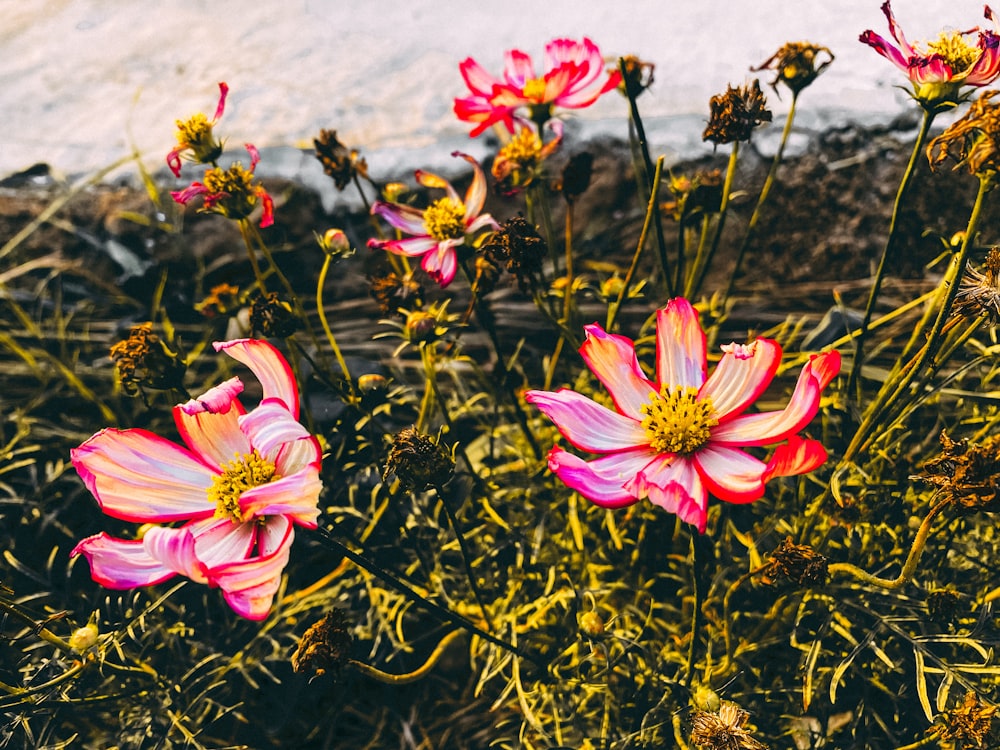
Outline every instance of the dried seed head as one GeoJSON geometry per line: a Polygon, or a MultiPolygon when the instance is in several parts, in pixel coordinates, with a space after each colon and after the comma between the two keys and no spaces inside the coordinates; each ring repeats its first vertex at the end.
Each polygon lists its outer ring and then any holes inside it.
{"type": "Polygon", "coordinates": [[[944,588],[931,591],[927,594],[926,601],[929,616],[932,621],[945,625],[953,623],[958,615],[958,607],[961,601],[961,594],[951,589],[944,588]]]}
{"type": "Polygon", "coordinates": [[[634,55],[627,55],[622,58],[622,66],[624,70],[624,74],[618,86],[618,90],[623,94],[632,98],[636,98],[653,84],[655,64],[645,61],[634,55]]]}
{"type": "Polygon", "coordinates": [[[590,184],[593,168],[593,157],[590,153],[582,152],[571,157],[563,171],[560,184],[560,189],[567,201],[572,202],[586,191],[590,184]]]}
{"type": "Polygon", "coordinates": [[[810,85],[816,78],[835,58],[828,48],[805,42],[789,42],[782,46],[773,56],[751,71],[773,70],[777,73],[770,85],[777,92],[777,83],[783,83],[796,95],[803,89],[810,85]]]}
{"type": "Polygon", "coordinates": [[[365,160],[356,149],[349,149],[337,139],[336,130],[320,130],[319,137],[314,139],[315,155],[322,165],[325,173],[333,179],[337,189],[342,191],[354,180],[355,176],[367,177],[367,165],[365,160]]]}
{"type": "Polygon", "coordinates": [[[421,304],[424,294],[423,288],[411,275],[401,276],[390,270],[383,269],[368,277],[369,293],[378,305],[382,314],[394,316],[398,315],[401,307],[421,304]]]}
{"type": "Polygon", "coordinates": [[[755,739],[747,728],[750,714],[731,701],[723,701],[717,712],[700,711],[695,714],[690,738],[691,742],[709,750],[767,750],[767,746],[755,739]]]}
{"type": "Polygon", "coordinates": [[[943,712],[937,717],[939,724],[927,731],[936,731],[940,740],[955,742],[956,747],[968,748],[970,750],[985,750],[997,747],[998,734],[994,730],[994,718],[998,706],[984,704],[976,693],[969,691],[965,696],[961,705],[953,709],[943,712]]]}
{"type": "Polygon", "coordinates": [[[534,287],[548,249],[545,242],[534,226],[519,215],[502,224],[500,228],[489,237],[481,248],[490,261],[503,268],[515,278],[521,291],[526,291],[534,287]]]}
{"type": "Polygon", "coordinates": [[[424,491],[432,487],[441,487],[451,478],[454,472],[455,463],[450,453],[430,436],[419,432],[412,426],[398,433],[393,439],[383,476],[383,482],[390,474],[395,475],[405,489],[416,492],[424,491]]]}
{"type": "Polygon", "coordinates": [[[753,130],[762,123],[771,121],[773,115],[766,107],[766,99],[761,91],[759,80],[755,80],[736,89],[729,85],[726,92],[712,97],[710,101],[711,116],[703,135],[703,140],[709,140],[717,144],[724,144],[736,141],[749,141],[753,130]]]}
{"type": "Polygon", "coordinates": [[[770,585],[781,579],[789,580],[799,585],[821,585],[826,582],[828,574],[828,559],[814,550],[810,546],[795,544],[789,536],[772,552],[768,561],[758,572],[761,582],[770,585]]]}
{"type": "Polygon", "coordinates": [[[930,142],[926,151],[932,170],[949,157],[956,161],[956,168],[963,165],[972,173],[983,179],[991,179],[1000,169],[1000,105],[989,101],[1000,92],[994,90],[985,92],[971,102],[967,113],[930,142]]]}
{"type": "Polygon", "coordinates": [[[954,302],[953,312],[967,317],[978,317],[985,314],[995,326],[1000,320],[1000,248],[994,246],[987,254],[980,271],[968,265],[961,280],[954,302]]]}
{"type": "Polygon", "coordinates": [[[211,318],[217,315],[228,315],[240,307],[239,287],[226,283],[212,287],[208,295],[200,302],[194,305],[195,309],[206,317],[211,318]]]}
{"type": "Polygon", "coordinates": [[[300,321],[292,308],[291,304],[281,299],[277,293],[272,292],[265,295],[258,293],[251,303],[250,316],[250,326],[253,334],[268,337],[284,338],[292,335],[300,326],[300,321]]]}
{"type": "Polygon", "coordinates": [[[970,444],[967,440],[953,441],[942,431],[940,438],[942,449],[941,453],[925,462],[922,473],[911,478],[929,483],[936,486],[938,494],[949,501],[960,510],[969,513],[980,511],[994,511],[1000,508],[1000,436],[990,436],[975,444],[970,444]]]}
{"type": "Polygon", "coordinates": [[[142,393],[144,388],[159,390],[175,389],[183,391],[183,378],[187,368],[179,354],[171,351],[163,341],[152,331],[152,322],[145,322],[132,327],[128,338],[113,345],[110,350],[110,357],[114,362],[124,391],[132,396],[142,393]]]}
{"type": "Polygon", "coordinates": [[[339,609],[333,609],[308,628],[301,638],[297,647],[291,658],[293,669],[296,673],[311,671],[314,677],[321,676],[331,669],[337,675],[349,659],[353,640],[344,614],[339,609]]]}

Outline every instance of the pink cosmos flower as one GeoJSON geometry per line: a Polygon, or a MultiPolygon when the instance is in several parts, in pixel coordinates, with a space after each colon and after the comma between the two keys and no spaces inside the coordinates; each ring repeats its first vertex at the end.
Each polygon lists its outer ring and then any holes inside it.
{"type": "Polygon", "coordinates": [[[517,49],[507,50],[502,80],[496,79],[471,57],[459,64],[460,72],[471,93],[468,97],[455,99],[454,110],[459,119],[476,124],[470,135],[476,136],[495,123],[502,122],[513,134],[515,114],[518,107],[528,107],[530,119],[540,124],[547,120],[554,106],[574,109],[588,107],[601,96],[618,85],[621,77],[618,70],[606,74],[599,49],[588,37],[579,42],[569,39],[555,39],[546,45],[544,55],[545,72],[539,76],[529,55],[517,49]]]}
{"type": "Polygon", "coordinates": [[[474,166],[474,176],[463,201],[450,183],[435,174],[419,170],[415,173],[417,181],[423,186],[444,189],[447,194],[423,210],[402,204],[379,201],[372,206],[371,212],[384,218],[390,225],[412,236],[404,239],[369,240],[368,247],[374,249],[385,249],[395,253],[413,257],[422,256],[422,268],[443,288],[453,280],[457,270],[457,258],[455,248],[466,243],[470,236],[484,227],[500,228],[490,214],[480,214],[486,198],[487,186],[485,175],[473,157],[459,152],[453,152],[452,156],[461,157],[474,166]]]}
{"type": "Polygon", "coordinates": [[[860,35],[860,41],[870,46],[893,63],[907,75],[914,87],[914,97],[922,104],[929,107],[950,106],[960,101],[959,92],[962,86],[981,87],[994,81],[1000,73],[1000,21],[989,6],[985,6],[984,17],[993,22],[995,31],[975,28],[965,32],[943,32],[937,41],[922,45],[925,49],[918,49],[908,43],[892,12],[889,0],[885,0],[881,8],[888,21],[890,32],[898,47],[869,29],[860,35]],[[963,38],[978,32],[977,44],[972,45],[963,38]]]}
{"type": "Polygon", "coordinates": [[[201,112],[184,121],[180,120],[176,121],[178,145],[167,154],[166,163],[176,177],[180,177],[182,153],[190,152],[194,161],[201,163],[213,163],[222,153],[222,144],[215,140],[212,130],[223,114],[229,87],[225,82],[219,82],[220,96],[214,117],[210,120],[201,112]]]}
{"type": "Polygon", "coordinates": [[[206,171],[203,177],[203,182],[194,182],[182,191],[171,191],[171,195],[175,202],[185,205],[198,196],[204,196],[202,211],[218,213],[231,219],[238,220],[246,218],[252,213],[259,201],[263,206],[263,213],[260,222],[262,228],[270,226],[274,223],[274,205],[271,197],[260,183],[255,181],[254,172],[260,160],[259,152],[253,144],[246,143],[245,147],[250,155],[250,170],[245,169],[240,162],[235,162],[225,170],[218,167],[214,167],[206,171]]]}
{"type": "Polygon", "coordinates": [[[313,529],[317,526],[321,454],[319,444],[298,421],[298,388],[287,361],[266,341],[243,339],[213,345],[249,368],[263,385],[263,399],[248,413],[237,398],[244,386],[237,376],[174,409],[175,423],[186,446],[180,446],[142,429],[104,429],[71,452],[72,463],[104,512],[112,517],[152,526],[136,540],[117,539],[102,532],[80,542],[70,554],[86,556],[95,582],[116,590],[156,584],[178,575],[221,589],[226,602],[240,615],[255,620],[266,618],[289,556],[294,524],[313,529]]]}
{"type": "Polygon", "coordinates": [[[549,452],[548,467],[568,486],[602,507],[624,507],[645,498],[705,532],[709,494],[731,503],[749,503],[761,497],[768,479],[810,472],[826,461],[827,453],[818,441],[797,436],[818,411],[821,392],[840,371],[840,356],[836,350],[813,356],[802,370],[788,406],[778,412],[744,413],[767,388],[780,364],[781,348],[775,341],[760,338],[749,344],[728,344],[716,369],[707,377],[706,338],[690,302],[677,297],[657,313],[656,379],[650,381],[640,367],[631,340],[607,333],[597,323],[586,327],[587,337],[579,353],[611,395],[613,410],[571,390],[527,392],[526,399],[549,417],[573,446],[600,456],[588,462],[556,446],[549,452]],[[780,443],[766,463],[744,451],[745,447],[770,445],[780,443]]]}

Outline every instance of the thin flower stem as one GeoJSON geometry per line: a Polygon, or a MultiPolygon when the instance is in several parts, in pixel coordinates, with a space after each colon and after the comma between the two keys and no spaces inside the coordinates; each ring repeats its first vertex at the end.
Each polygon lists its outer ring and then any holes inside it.
{"type": "Polygon", "coordinates": [[[606,330],[611,331],[615,322],[637,268],[639,260],[644,249],[653,215],[657,208],[656,197],[661,179],[664,157],[660,156],[657,161],[652,184],[651,196],[647,206],[645,219],[633,258],[616,300],[609,308],[605,326],[606,330]]]}
{"type": "Polygon", "coordinates": [[[444,607],[421,595],[411,586],[366,558],[337,539],[326,529],[318,528],[313,531],[324,543],[385,583],[446,621],[495,645],[544,669],[546,665],[538,658],[527,653],[521,649],[482,629],[463,616],[444,607]]]}
{"type": "Polygon", "coordinates": [[[433,356],[430,346],[422,343],[420,347],[421,359],[425,374],[425,380],[424,391],[415,425],[417,431],[423,432],[433,409],[435,389],[435,374],[433,356]]]}
{"type": "MultiPolygon", "coordinates": [[[[626,93],[629,103],[630,122],[634,125],[638,142],[645,166],[644,178],[646,193],[650,202],[656,203],[658,193],[653,188],[649,181],[650,175],[654,174],[654,167],[650,156],[647,139],[641,117],[637,105],[637,92],[631,91],[626,85],[626,93]]],[[[671,284],[671,277],[665,239],[659,213],[656,211],[654,224],[661,267],[668,294],[671,298],[674,294],[674,289],[671,284]]],[[[627,80],[626,62],[624,57],[619,57],[618,64],[623,80],[627,80]]]]}
{"type": "Polygon", "coordinates": [[[32,632],[40,638],[62,650],[68,653],[72,653],[76,650],[69,643],[69,642],[58,636],[44,626],[44,620],[41,624],[14,604],[3,599],[0,599],[0,610],[28,625],[32,628],[32,632]]]}
{"type": "Polygon", "coordinates": [[[249,233],[251,224],[245,219],[240,219],[238,223],[243,240],[247,250],[249,259],[254,276],[261,293],[267,295],[267,290],[266,283],[256,256],[256,249],[249,233]]]}
{"type": "Polygon", "coordinates": [[[321,324],[331,348],[342,371],[343,377],[347,383],[352,400],[355,396],[354,385],[351,379],[346,361],[329,324],[324,307],[323,296],[327,274],[332,261],[332,254],[325,253],[324,261],[321,268],[317,285],[317,309],[321,324]]]}
{"type": "Polygon", "coordinates": [[[888,234],[870,291],[859,333],[855,343],[855,356],[847,386],[847,394],[856,393],[859,405],[861,398],[860,374],[864,359],[864,347],[875,306],[877,302],[885,272],[888,259],[893,249],[897,238],[898,220],[904,197],[915,173],[915,167],[926,141],[936,113],[932,108],[924,109],[924,114],[914,147],[900,183],[893,206],[888,234]]]}
{"type": "Polygon", "coordinates": [[[463,633],[462,629],[451,631],[444,636],[427,659],[424,664],[412,671],[404,674],[394,674],[385,672],[371,665],[352,659],[348,663],[358,671],[375,680],[387,684],[400,685],[415,682],[424,677],[434,668],[447,648],[463,633]]]}
{"type": "Polygon", "coordinates": [[[895,590],[901,588],[912,579],[930,533],[932,522],[937,515],[951,503],[951,499],[947,498],[938,502],[929,512],[921,524],[899,576],[893,579],[880,578],[850,563],[834,563],[829,565],[828,571],[831,576],[838,574],[847,574],[862,582],[888,590],[895,590]]]}
{"type": "Polygon", "coordinates": [[[563,290],[563,305],[562,316],[560,320],[561,331],[548,364],[545,378],[546,388],[551,384],[566,338],[564,331],[571,326],[572,308],[573,265],[572,254],[573,214],[574,204],[572,200],[567,200],[565,236],[565,272],[563,290]]]}
{"type": "Polygon", "coordinates": [[[484,598],[472,565],[472,558],[464,535],[458,522],[457,516],[451,505],[449,497],[442,487],[436,485],[435,490],[445,511],[457,540],[467,577],[475,600],[480,610],[482,618],[488,629],[492,631],[484,602],[484,598]]]}
{"type": "Polygon", "coordinates": [[[732,292],[754,230],[760,218],[763,206],[773,186],[792,127],[795,115],[798,92],[794,91],[779,145],[771,164],[770,168],[749,221],[730,276],[726,291],[722,299],[723,309],[732,292]]]}
{"type": "Polygon", "coordinates": [[[973,244],[972,239],[978,223],[985,197],[992,185],[988,178],[981,178],[979,188],[959,253],[952,263],[942,282],[937,295],[941,300],[937,316],[924,345],[915,357],[899,372],[898,377],[887,380],[869,408],[863,421],[844,454],[842,465],[852,461],[867,443],[869,436],[875,433],[884,416],[902,408],[903,404],[897,404],[899,397],[906,393],[916,377],[922,372],[925,365],[935,357],[943,341],[942,334],[945,330],[959,286],[959,282],[966,266],[973,244]]]}
{"type": "Polygon", "coordinates": [[[719,245],[725,224],[739,155],[739,141],[733,141],[724,182],[718,218],[715,228],[711,245],[707,253],[703,257],[701,244],[699,247],[699,253],[692,268],[685,290],[684,298],[690,299],[699,292],[708,272],[719,245]]]}

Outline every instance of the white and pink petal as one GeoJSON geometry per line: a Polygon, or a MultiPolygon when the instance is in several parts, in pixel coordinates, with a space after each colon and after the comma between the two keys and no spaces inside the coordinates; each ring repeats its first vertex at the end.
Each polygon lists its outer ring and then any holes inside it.
{"type": "Polygon", "coordinates": [[[606,388],[619,411],[632,419],[641,421],[645,415],[641,407],[649,404],[657,391],[657,387],[647,379],[638,362],[632,341],[623,336],[607,333],[597,323],[585,326],[586,338],[579,351],[586,364],[606,388]]]}
{"type": "Polygon", "coordinates": [[[99,584],[108,588],[119,590],[160,583],[174,576],[175,572],[158,560],[151,557],[145,549],[142,541],[118,539],[102,533],[84,539],[70,552],[70,558],[81,554],[88,560],[93,580],[99,584]]]}
{"type": "Polygon", "coordinates": [[[275,347],[266,341],[255,339],[240,339],[224,342],[214,342],[215,351],[222,351],[248,367],[262,385],[263,391],[263,399],[277,398],[283,402],[294,418],[298,418],[299,412],[298,386],[289,363],[275,347]]]}
{"type": "Polygon", "coordinates": [[[588,462],[556,446],[548,454],[548,467],[563,483],[597,505],[609,508],[622,507],[633,504],[640,499],[625,487],[656,456],[647,450],[633,450],[610,454],[588,462]]]}
{"type": "Polygon", "coordinates": [[[699,324],[697,312],[685,298],[674,298],[663,308],[657,311],[656,328],[657,358],[656,373],[659,386],[668,385],[673,389],[684,388],[700,389],[706,379],[706,337],[699,324]]]}
{"type": "Polygon", "coordinates": [[[572,390],[562,389],[555,392],[530,391],[525,394],[525,401],[535,406],[553,421],[564,437],[576,447],[592,453],[605,453],[630,449],[649,444],[649,435],[637,420],[615,412],[572,390]]]}

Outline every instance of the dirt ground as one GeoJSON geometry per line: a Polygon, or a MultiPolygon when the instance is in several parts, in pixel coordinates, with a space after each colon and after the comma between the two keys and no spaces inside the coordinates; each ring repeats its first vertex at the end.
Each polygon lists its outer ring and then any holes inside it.
{"type": "MultiPolygon", "coordinates": [[[[805,152],[783,164],[754,235],[737,285],[730,323],[736,329],[767,327],[793,313],[819,318],[833,303],[835,289],[848,306],[863,307],[874,266],[885,242],[893,198],[912,146],[912,123],[899,123],[878,129],[838,128],[815,137],[805,152]]],[[[13,280],[43,276],[53,262],[85,268],[134,300],[133,315],[140,320],[163,276],[167,273],[165,304],[174,322],[198,321],[194,306],[215,283],[246,283],[250,276],[244,247],[233,224],[218,216],[180,210],[164,192],[157,207],[143,188],[118,184],[93,186],[72,196],[1,261],[0,280],[9,285],[13,280]]],[[[316,195],[299,186],[278,181],[267,185],[277,201],[276,224],[263,233],[285,273],[313,284],[322,258],[314,236],[333,226],[342,227],[359,249],[355,256],[337,265],[329,280],[325,300],[348,349],[368,354],[370,325],[382,316],[367,293],[367,277],[382,260],[363,245],[371,233],[367,216],[347,213],[326,216],[316,195]]],[[[890,262],[882,309],[888,310],[913,296],[914,289],[932,284],[941,267],[928,269],[927,264],[944,250],[943,243],[965,227],[978,184],[974,176],[946,168],[931,174],[923,157],[900,220],[900,252],[890,262]]],[[[594,156],[594,178],[576,207],[575,245],[582,269],[591,261],[628,266],[642,221],[626,144],[607,142],[571,147],[563,157],[586,150],[594,156]]],[[[7,242],[67,196],[67,187],[57,182],[43,165],[0,181],[0,245],[7,242]]],[[[706,293],[724,286],[769,164],[751,145],[743,149],[734,188],[738,192],[706,293]]],[[[531,300],[503,280],[492,298],[501,326],[516,335],[517,328],[534,326],[531,300]]],[[[676,166],[671,172],[676,176],[706,169],[725,169],[728,152],[724,147],[714,157],[676,166]]],[[[518,198],[491,196],[487,209],[501,221],[523,210],[518,198]]],[[[979,226],[981,243],[993,242],[1000,207],[988,202],[979,226]]],[[[664,300],[648,298],[628,310],[621,322],[642,318],[664,300]]],[[[651,242],[639,273],[652,273],[657,257],[651,242]]],[[[676,240],[676,225],[666,216],[662,223],[669,248],[676,240]]],[[[424,285],[431,297],[438,292],[429,280],[424,285]]],[[[66,298],[86,293],[69,287],[66,298]]]]}

